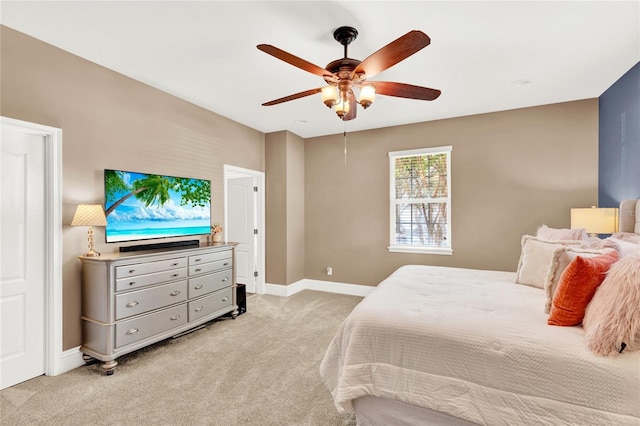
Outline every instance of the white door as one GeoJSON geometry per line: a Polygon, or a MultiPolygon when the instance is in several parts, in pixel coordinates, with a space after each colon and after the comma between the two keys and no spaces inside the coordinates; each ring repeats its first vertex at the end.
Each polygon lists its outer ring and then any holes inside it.
{"type": "Polygon", "coordinates": [[[44,326],[45,310],[45,237],[45,168],[46,136],[22,132],[7,126],[2,126],[0,158],[1,173],[0,192],[1,199],[0,220],[0,388],[5,388],[45,373],[45,330],[44,326]]]}
{"type": "Polygon", "coordinates": [[[227,214],[226,218],[227,226],[227,240],[239,243],[235,250],[236,272],[236,279],[237,283],[246,285],[246,293],[256,293],[256,279],[253,273],[257,271],[256,262],[257,236],[254,231],[258,229],[256,221],[256,204],[255,179],[251,177],[239,177],[227,180],[227,214]]]}

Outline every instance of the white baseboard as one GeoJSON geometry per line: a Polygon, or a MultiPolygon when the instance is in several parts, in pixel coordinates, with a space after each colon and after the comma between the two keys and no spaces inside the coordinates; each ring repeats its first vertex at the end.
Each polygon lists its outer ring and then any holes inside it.
{"type": "Polygon", "coordinates": [[[353,284],[307,279],[303,279],[289,285],[270,284],[268,283],[265,284],[265,294],[284,297],[288,297],[303,290],[311,290],[328,292],[349,295],[360,296],[365,297],[376,287],[353,284]]]}
{"type": "Polygon", "coordinates": [[[80,346],[73,348],[62,352],[62,355],[60,359],[61,362],[58,369],[56,370],[54,375],[62,374],[66,372],[70,371],[85,364],[82,356],[82,352],[79,351],[80,346]]]}

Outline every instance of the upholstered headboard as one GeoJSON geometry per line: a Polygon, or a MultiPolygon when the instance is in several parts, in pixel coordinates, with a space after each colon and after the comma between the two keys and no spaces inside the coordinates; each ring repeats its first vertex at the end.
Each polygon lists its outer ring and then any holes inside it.
{"type": "Polygon", "coordinates": [[[628,232],[640,234],[640,200],[625,200],[620,203],[619,213],[620,213],[619,227],[620,232],[628,232]]]}

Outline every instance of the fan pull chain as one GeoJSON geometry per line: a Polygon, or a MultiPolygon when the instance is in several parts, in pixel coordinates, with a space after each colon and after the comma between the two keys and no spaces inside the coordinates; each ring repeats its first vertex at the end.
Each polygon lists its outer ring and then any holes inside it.
{"type": "Polygon", "coordinates": [[[343,132],[344,140],[344,163],[346,166],[347,162],[347,135],[346,126],[346,122],[344,122],[344,134],[343,132]]]}

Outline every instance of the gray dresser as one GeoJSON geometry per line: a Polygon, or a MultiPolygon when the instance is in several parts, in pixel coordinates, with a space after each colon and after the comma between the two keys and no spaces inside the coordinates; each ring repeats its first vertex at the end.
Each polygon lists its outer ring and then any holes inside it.
{"type": "Polygon", "coordinates": [[[113,374],[118,357],[164,339],[180,334],[230,312],[234,320],[238,314],[236,296],[234,257],[235,243],[214,243],[197,247],[155,251],[104,254],[98,257],[80,257],[82,264],[82,305],[83,343],[80,349],[86,362],[96,359],[104,362],[103,367],[106,374],[113,374]]]}

